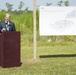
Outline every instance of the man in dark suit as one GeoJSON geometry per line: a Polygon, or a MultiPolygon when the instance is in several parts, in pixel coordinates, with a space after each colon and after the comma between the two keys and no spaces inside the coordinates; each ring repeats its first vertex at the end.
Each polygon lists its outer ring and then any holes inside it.
{"type": "Polygon", "coordinates": [[[5,21],[0,22],[0,32],[9,31],[16,31],[15,26],[15,24],[14,23],[10,21],[10,14],[7,13],[5,16],[5,21]]]}

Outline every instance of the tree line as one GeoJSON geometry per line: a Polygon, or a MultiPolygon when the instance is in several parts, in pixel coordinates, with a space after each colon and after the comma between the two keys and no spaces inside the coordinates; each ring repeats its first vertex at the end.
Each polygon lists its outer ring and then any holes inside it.
{"type": "MultiPolygon", "coordinates": [[[[29,7],[26,7],[23,11],[22,8],[24,7],[25,3],[22,1],[20,1],[20,2],[17,9],[13,10],[13,4],[7,2],[5,5],[6,5],[7,9],[7,10],[2,9],[1,11],[4,11],[2,10],[9,12],[11,12],[15,14],[22,14],[24,12],[32,12],[32,10],[29,10],[29,7]]],[[[68,0],[59,0],[57,3],[58,6],[69,6],[70,4],[68,0]]],[[[46,3],[46,6],[51,6],[53,4],[49,2],[50,3],[46,3]]]]}

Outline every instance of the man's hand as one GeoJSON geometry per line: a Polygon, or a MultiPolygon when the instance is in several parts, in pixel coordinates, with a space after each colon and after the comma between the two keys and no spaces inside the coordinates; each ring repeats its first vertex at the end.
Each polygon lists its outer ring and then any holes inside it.
{"type": "Polygon", "coordinates": [[[1,32],[5,32],[6,30],[4,27],[1,31],[1,32]]]}

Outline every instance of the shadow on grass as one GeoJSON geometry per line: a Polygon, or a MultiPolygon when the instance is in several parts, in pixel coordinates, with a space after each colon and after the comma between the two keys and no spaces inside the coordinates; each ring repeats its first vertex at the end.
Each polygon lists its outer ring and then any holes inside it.
{"type": "Polygon", "coordinates": [[[60,54],[56,55],[41,55],[38,57],[43,58],[55,58],[66,57],[76,57],[76,54],[60,54]]]}

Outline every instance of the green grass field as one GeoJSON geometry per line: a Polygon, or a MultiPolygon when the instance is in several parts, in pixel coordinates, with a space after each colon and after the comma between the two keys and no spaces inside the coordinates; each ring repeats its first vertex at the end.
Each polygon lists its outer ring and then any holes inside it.
{"type": "Polygon", "coordinates": [[[37,60],[34,60],[33,57],[33,47],[29,47],[23,46],[21,48],[21,59],[22,65],[20,67],[8,68],[4,68],[0,67],[0,75],[76,75],[76,46],[74,43],[73,45],[61,46],[49,46],[43,47],[45,46],[41,47],[43,46],[39,47],[37,47],[37,60]]]}

